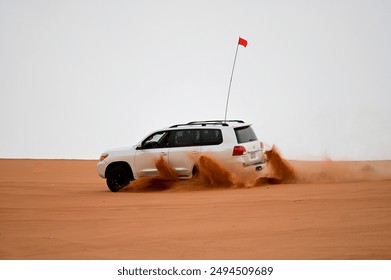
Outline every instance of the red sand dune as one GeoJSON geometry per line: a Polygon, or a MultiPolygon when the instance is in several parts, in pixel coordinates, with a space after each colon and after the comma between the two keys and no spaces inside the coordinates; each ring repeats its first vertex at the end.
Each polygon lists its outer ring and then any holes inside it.
{"type": "MultiPolygon", "coordinates": [[[[174,177],[168,177],[162,172],[164,178],[144,179],[134,182],[122,192],[112,193],[108,190],[103,179],[99,179],[95,169],[96,161],[61,160],[0,160],[0,259],[391,259],[391,161],[357,162],[335,162],[331,161],[315,162],[286,161],[278,157],[273,167],[272,156],[269,155],[270,164],[266,170],[259,173],[252,172],[234,175],[222,166],[206,158],[200,174],[195,180],[179,181],[174,177]],[[159,179],[167,180],[168,185],[159,186],[159,179]],[[226,176],[215,177],[217,171],[226,176]]],[[[165,170],[163,162],[160,170],[165,170]]]]}

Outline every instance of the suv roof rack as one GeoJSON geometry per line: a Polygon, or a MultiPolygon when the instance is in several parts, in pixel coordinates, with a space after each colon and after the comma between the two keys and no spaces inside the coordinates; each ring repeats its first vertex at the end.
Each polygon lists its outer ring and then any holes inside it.
{"type": "Polygon", "coordinates": [[[229,126],[228,123],[228,122],[243,123],[245,122],[241,120],[208,120],[206,121],[194,121],[184,124],[178,124],[170,126],[170,128],[172,128],[180,126],[201,125],[201,126],[212,125],[216,125],[229,126]]]}

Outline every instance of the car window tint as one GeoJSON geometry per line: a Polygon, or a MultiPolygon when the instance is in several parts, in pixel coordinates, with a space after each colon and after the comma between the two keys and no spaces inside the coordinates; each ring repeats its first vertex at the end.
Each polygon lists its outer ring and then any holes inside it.
{"type": "Polygon", "coordinates": [[[169,138],[169,132],[167,131],[160,131],[162,132],[157,132],[151,135],[144,140],[142,145],[143,149],[162,148],[167,147],[168,142],[169,138]]]}
{"type": "Polygon", "coordinates": [[[252,128],[249,126],[245,126],[247,127],[242,127],[236,128],[234,129],[238,143],[244,143],[253,141],[258,140],[256,135],[252,128]]]}
{"type": "Polygon", "coordinates": [[[179,130],[173,131],[172,145],[170,146],[175,147],[179,147],[192,146],[199,145],[200,143],[200,131],[195,129],[190,129],[186,130],[179,130]]]}
{"type": "Polygon", "coordinates": [[[202,132],[202,145],[217,145],[222,143],[223,141],[222,134],[220,129],[203,129],[202,132]]]}

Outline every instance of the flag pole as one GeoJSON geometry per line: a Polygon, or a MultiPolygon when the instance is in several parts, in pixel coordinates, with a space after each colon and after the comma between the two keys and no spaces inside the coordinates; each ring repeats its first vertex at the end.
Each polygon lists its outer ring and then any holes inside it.
{"type": "Polygon", "coordinates": [[[238,49],[240,42],[241,38],[239,36],[239,40],[237,44],[234,60],[231,75],[229,85],[227,97],[225,110],[224,123],[225,123],[227,119],[227,115],[229,100],[231,87],[234,71],[238,50],[238,49]]]}

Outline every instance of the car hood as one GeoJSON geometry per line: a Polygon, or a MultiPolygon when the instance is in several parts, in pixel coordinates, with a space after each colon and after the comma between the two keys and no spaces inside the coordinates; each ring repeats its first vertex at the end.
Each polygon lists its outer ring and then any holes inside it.
{"type": "Polygon", "coordinates": [[[136,149],[136,145],[132,146],[128,146],[119,148],[111,149],[104,151],[104,153],[108,153],[110,155],[118,155],[126,153],[130,153],[136,149]]]}

